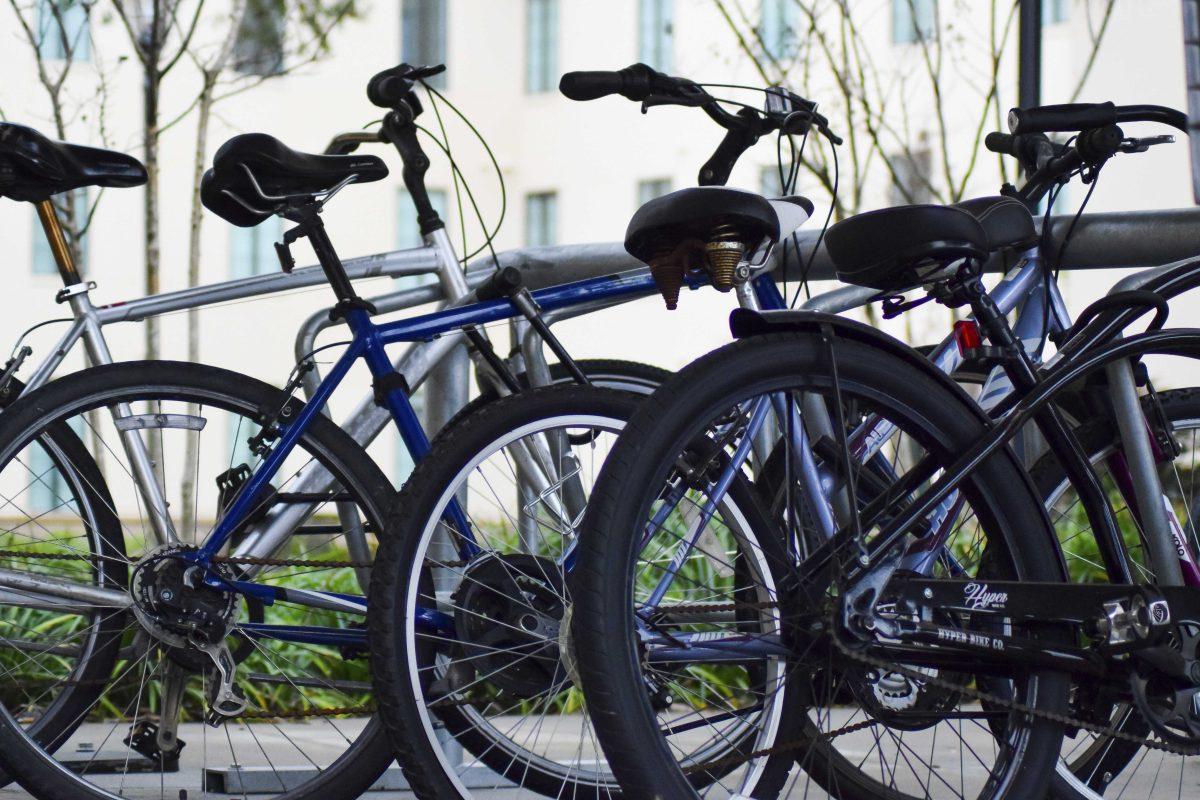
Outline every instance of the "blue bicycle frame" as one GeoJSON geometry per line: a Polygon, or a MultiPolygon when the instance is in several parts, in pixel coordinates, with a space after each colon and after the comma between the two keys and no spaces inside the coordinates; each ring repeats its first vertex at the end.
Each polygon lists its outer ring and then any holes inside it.
{"type": "MultiPolygon", "coordinates": [[[[388,379],[398,374],[387,355],[387,345],[425,341],[470,325],[483,325],[520,316],[520,312],[508,298],[466,304],[424,315],[377,325],[362,308],[347,308],[344,318],[354,338],[294,420],[282,425],[271,452],[254,471],[229,508],[197,551],[185,555],[190,561],[208,567],[257,503],[260,491],[265,490],[316,415],[320,412],[356,362],[365,361],[377,385],[388,385],[388,379]]],[[[599,301],[629,299],[658,293],[655,283],[646,270],[580,281],[535,291],[530,295],[539,308],[548,312],[599,301]]],[[[206,582],[213,587],[244,594],[267,604],[285,602],[365,615],[367,604],[363,596],[268,585],[246,580],[228,580],[209,570],[206,582]]],[[[243,623],[239,628],[250,637],[339,646],[366,646],[365,634],[362,630],[254,623],[243,623]]],[[[381,393],[381,400],[394,420],[403,442],[415,462],[427,454],[431,445],[406,392],[398,386],[381,393]]],[[[459,533],[456,543],[459,556],[466,561],[480,552],[463,509],[455,500],[447,510],[448,520],[459,533]]],[[[786,302],[768,273],[752,279],[753,294],[760,308],[770,310],[786,309],[786,302]]],[[[417,613],[418,622],[442,635],[453,635],[453,619],[433,609],[419,609],[417,613]]],[[[707,284],[707,280],[691,274],[686,284],[694,290],[707,284]]]]}

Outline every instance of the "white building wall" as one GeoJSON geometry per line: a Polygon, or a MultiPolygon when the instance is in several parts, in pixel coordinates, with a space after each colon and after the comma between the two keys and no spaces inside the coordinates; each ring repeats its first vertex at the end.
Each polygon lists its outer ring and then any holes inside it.
{"type": "MultiPolygon", "coordinates": [[[[659,108],[642,117],[636,105],[619,98],[575,104],[554,93],[525,93],[524,4],[521,0],[449,0],[447,94],[485,134],[502,166],[508,194],[507,218],[495,242],[498,249],[520,246],[524,237],[524,195],[551,190],[558,194],[558,242],[619,240],[635,206],[638,181],[666,178],[677,188],[692,184],[722,133],[697,110],[659,108]]],[[[365,100],[365,82],[375,71],[400,61],[399,0],[374,0],[333,35],[331,54],[319,63],[220,103],[213,121],[208,156],[230,135],[265,130],[299,150],[319,151],[335,133],[360,128],[381,114],[365,100]]],[[[656,297],[562,324],[563,339],[576,355],[635,359],[674,368],[729,339],[725,319],[733,298],[706,291],[688,294],[670,315],[656,297]]],[[[1107,36],[1081,99],[1185,105],[1179,0],[1119,0],[1107,36]]],[[[291,365],[292,333],[306,316],[329,302],[326,289],[202,312],[203,360],[282,383],[291,365]]],[[[559,70],[619,68],[637,60],[637,0],[559,0],[559,70]]],[[[98,282],[97,303],[141,294],[141,190],[107,191],[90,235],[88,276],[98,282]]],[[[1186,147],[1183,143],[1116,161],[1106,170],[1090,209],[1109,210],[1175,207],[1192,204],[1186,147]]],[[[675,0],[674,72],[701,80],[759,83],[711,1],[675,0]]],[[[0,201],[7,278],[1,343],[37,321],[63,314],[53,301],[57,277],[31,275],[32,207],[0,201]]],[[[347,189],[331,205],[325,219],[335,243],[344,257],[394,248],[401,169],[395,154],[380,150],[394,171],[389,181],[347,189]]],[[[162,164],[163,289],[185,287],[193,123],[189,118],[164,134],[162,164]]],[[[104,127],[109,146],[138,154],[139,77],[132,61],[117,64],[124,42],[115,21],[93,26],[96,60],[110,71],[104,127]]],[[[0,106],[6,118],[50,131],[47,105],[10,7],[0,7],[0,70],[6,76],[0,106]]],[[[1096,0],[1071,0],[1069,20],[1045,29],[1044,102],[1066,101],[1089,50],[1088,30],[1103,4],[1096,0]]],[[[891,44],[889,0],[857,0],[874,61],[915,87],[921,63],[915,46],[891,44]]],[[[980,63],[947,64],[945,87],[954,162],[961,167],[969,157],[980,63]]],[[[491,225],[501,204],[487,157],[462,126],[448,120],[455,152],[491,225]]],[[[100,145],[101,121],[95,109],[95,65],[78,65],[70,88],[81,109],[71,124],[72,140],[100,145]]],[[[229,277],[229,225],[209,214],[204,229],[203,281],[229,277]]],[[[943,36],[985,36],[986,3],[942,0],[943,36]]],[[[1068,275],[1069,301],[1076,308],[1101,293],[1116,276],[1109,273],[1068,275]]],[[[197,86],[183,66],[166,81],[163,118],[179,113],[197,86]]],[[[764,142],[739,165],[731,184],[757,189],[760,167],[774,162],[773,142],[764,142]]],[[[185,356],[186,318],[180,313],[162,321],[162,351],[167,358],[185,356]]],[[[117,357],[134,359],[142,354],[140,325],[121,325],[108,330],[117,357]]],[[[946,312],[934,308],[898,331],[924,340],[945,328],[946,312]]],[[[905,105],[917,125],[930,118],[917,90],[898,85],[886,102],[905,105]]],[[[978,169],[968,193],[993,193],[998,184],[993,157],[978,169]]],[[[433,146],[429,187],[450,191],[449,171],[433,146]]],[[[886,176],[875,169],[864,207],[884,205],[888,197],[886,176]]],[[[1015,102],[1015,25],[1006,62],[1005,108],[1015,102]]],[[[801,173],[801,190],[819,201],[813,228],[825,218],[821,192],[801,173]]],[[[35,357],[44,355],[54,336],[53,329],[34,334],[35,357]]],[[[828,78],[798,88],[819,100],[828,78]]],[[[360,287],[365,294],[384,292],[391,283],[378,279],[360,287]]],[[[470,244],[480,244],[479,227],[469,215],[470,244]]],[[[347,409],[357,394],[347,388],[336,408],[347,409]]],[[[457,239],[457,212],[450,212],[449,229],[457,239]]],[[[311,262],[311,253],[298,246],[297,261],[311,262]]],[[[422,123],[435,129],[436,119],[428,112],[422,123]]],[[[391,462],[386,443],[379,457],[391,462]]]]}

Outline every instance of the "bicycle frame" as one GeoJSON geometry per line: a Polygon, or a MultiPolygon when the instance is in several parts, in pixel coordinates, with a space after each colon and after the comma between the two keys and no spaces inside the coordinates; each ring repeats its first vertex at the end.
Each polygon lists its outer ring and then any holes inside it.
{"type": "MultiPolygon", "coordinates": [[[[890,521],[872,542],[863,562],[851,564],[846,579],[848,587],[864,582],[877,587],[899,568],[925,576],[940,557],[958,507],[957,487],[982,460],[1013,441],[1023,428],[1051,406],[1060,390],[1101,367],[1107,370],[1114,387],[1109,391],[1120,413],[1131,415],[1121,426],[1121,441],[1135,463],[1123,473],[1122,493],[1136,492],[1143,505],[1165,513],[1152,525],[1142,520],[1147,537],[1159,540],[1152,563],[1175,567],[1182,577],[1162,583],[1200,588],[1200,570],[1171,507],[1158,501],[1162,494],[1144,426],[1135,422],[1143,418],[1132,378],[1130,359],[1154,352],[1177,352],[1197,347],[1195,331],[1150,334],[1106,345],[1101,344],[1113,330],[1078,333],[1048,365],[1051,371],[1043,384],[1021,398],[982,441],[921,493],[900,516],[890,521]],[[924,519],[930,532],[906,544],[901,559],[880,560],[901,544],[913,526],[924,519]]],[[[1036,249],[1026,253],[1024,259],[990,293],[1003,315],[1019,308],[1014,332],[1028,352],[1042,341],[1043,321],[1048,319],[1052,330],[1066,330],[1071,324],[1054,280],[1044,282],[1036,249]],[[1044,289],[1048,283],[1050,308],[1046,314],[1044,289]]],[[[797,565],[801,575],[825,574],[839,549],[850,542],[846,527],[834,520],[834,503],[823,487],[833,483],[835,477],[816,465],[798,409],[790,403],[797,474],[814,502],[814,517],[824,543],[797,565]]],[[[747,447],[739,447],[710,490],[698,523],[679,544],[669,563],[678,565],[690,554],[734,476],[748,458],[747,447]]],[[[786,654],[780,643],[764,639],[743,642],[744,637],[731,636],[718,640],[705,639],[700,646],[714,651],[703,656],[733,659],[786,654]]],[[[848,436],[852,460],[865,463],[876,454],[895,430],[888,422],[868,420],[848,436]]],[[[1013,386],[999,366],[987,376],[979,401],[987,409],[996,409],[1001,401],[1013,395],[1013,386]]],[[[651,651],[655,663],[697,659],[699,653],[687,643],[686,633],[651,651]]],[[[964,362],[952,336],[947,338],[928,357],[940,369],[950,374],[964,362]]],[[[1169,290],[1180,291],[1189,288],[1200,268],[1172,265],[1147,272],[1166,275],[1169,290]]],[[[809,303],[825,310],[843,310],[875,297],[867,293],[843,290],[841,295],[809,303]]],[[[769,401],[760,397],[747,408],[743,445],[755,438],[769,401]]],[[[651,607],[665,596],[675,572],[667,569],[645,604],[651,607]]],[[[680,499],[670,494],[648,529],[680,499]]],[[[774,411],[781,420],[789,413],[777,402],[774,411]]],[[[822,405],[816,415],[828,415],[822,405]]]]}
{"type": "MultiPolygon", "coordinates": [[[[348,311],[345,319],[354,337],[314,392],[310,401],[283,430],[267,458],[256,468],[231,505],[197,551],[184,556],[200,564],[208,563],[225,545],[238,524],[255,505],[253,496],[270,482],[316,414],[322,413],[325,405],[355,363],[364,360],[376,381],[397,374],[385,348],[398,343],[436,342],[451,338],[464,326],[485,324],[518,317],[521,312],[507,298],[463,305],[407,319],[378,324],[362,308],[348,311]]],[[[532,297],[539,307],[549,313],[591,303],[612,303],[658,293],[648,271],[641,271],[596,278],[534,291],[532,297]]],[[[282,600],[301,605],[365,614],[367,600],[359,596],[312,590],[282,589],[245,580],[226,582],[210,574],[207,580],[214,586],[250,595],[267,604],[282,600]]],[[[364,631],[245,623],[247,634],[313,644],[366,644],[364,631]]],[[[415,460],[426,455],[430,442],[403,388],[390,388],[381,398],[415,460]]],[[[48,580],[36,592],[45,597],[124,607],[129,598],[121,592],[48,580]]],[[[273,553],[298,522],[293,515],[306,515],[304,505],[293,505],[272,521],[273,534],[258,536],[250,552],[273,553]]],[[[753,291],[741,292],[743,303],[770,309],[784,309],[785,302],[767,273],[753,278],[753,291]]],[[[476,547],[458,506],[450,511],[466,535],[458,545],[461,556],[470,557],[476,547]]],[[[0,569],[0,585],[31,591],[27,580],[18,572],[0,569]]],[[[422,622],[442,630],[451,623],[432,610],[422,610],[418,615],[422,622]]],[[[693,274],[686,283],[693,290],[706,284],[707,280],[693,274]]]]}

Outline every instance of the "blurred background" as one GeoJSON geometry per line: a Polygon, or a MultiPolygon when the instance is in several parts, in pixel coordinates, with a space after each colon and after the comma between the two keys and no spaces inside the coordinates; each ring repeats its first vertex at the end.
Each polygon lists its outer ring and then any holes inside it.
{"type": "MultiPolygon", "coordinates": [[[[636,61],[695,80],[761,86],[778,82],[815,101],[846,141],[834,161],[826,143],[815,138],[804,149],[797,189],[817,204],[809,229],[859,211],[904,202],[942,202],[995,193],[1015,171],[980,145],[1017,101],[1017,2],[1011,0],[98,0],[4,0],[0,7],[0,117],[69,141],[126,151],[146,161],[152,180],[146,189],[79,193],[60,198],[85,275],[100,285],[92,297],[101,303],[279,269],[272,245],[282,231],[277,218],[253,229],[234,229],[199,207],[196,184],[219,145],[238,132],[267,131],[297,150],[320,151],[336,133],[372,127],[379,113],[364,97],[368,77],[399,62],[448,65],[435,84],[477,129],[498,160],[504,190],[485,148],[459,117],[427,114],[420,121],[449,146],[480,207],[481,224],[436,146],[428,182],[461,254],[476,253],[496,226],[495,247],[620,240],[633,210],[652,197],[690,185],[723,134],[697,110],[655,108],[645,115],[619,96],[585,104],[569,102],[556,91],[564,70],[619,68],[636,61]]],[[[1042,0],[1042,102],[1105,101],[1186,106],[1180,0],[1042,0]]],[[[309,314],[330,303],[327,287],[107,329],[117,358],[188,358],[233,368],[281,385],[291,368],[294,331],[309,314]]],[[[729,339],[725,318],[734,298],[707,291],[686,294],[672,313],[656,297],[561,324],[560,333],[574,355],[636,359],[674,368],[729,339]]],[[[395,154],[379,147],[394,172],[390,180],[346,190],[331,203],[326,221],[341,256],[348,257],[418,245],[420,237],[395,154]]],[[[63,315],[52,299],[61,284],[30,204],[0,203],[7,258],[2,342],[38,321],[63,315]]],[[[1089,200],[1088,211],[1170,208],[1193,205],[1187,145],[1181,142],[1110,164],[1089,200]]],[[[772,195],[780,186],[775,141],[764,139],[737,167],[730,184],[772,195]]],[[[942,337],[950,312],[930,304],[887,328],[919,345],[942,337]]],[[[1064,274],[1068,304],[1076,310],[1108,289],[1119,272],[1064,274]]],[[[410,467],[391,441],[380,441],[372,452],[401,480],[410,467]]],[[[1057,198],[1055,212],[1074,212],[1087,190],[1076,183],[1057,198]]],[[[38,357],[61,332],[49,325],[30,339],[38,357]]],[[[366,295],[386,292],[395,282],[383,278],[359,287],[366,295]]],[[[358,396],[348,388],[334,407],[347,410],[358,396]]],[[[723,95],[758,104],[756,96],[729,89],[723,95]]],[[[312,253],[300,247],[296,260],[312,264],[312,253]]]]}

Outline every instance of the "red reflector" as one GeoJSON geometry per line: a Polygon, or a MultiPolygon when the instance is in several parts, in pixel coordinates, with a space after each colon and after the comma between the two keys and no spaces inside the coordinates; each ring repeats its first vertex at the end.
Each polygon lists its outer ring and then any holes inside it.
{"type": "Polygon", "coordinates": [[[977,324],[972,320],[961,320],[955,322],[953,326],[953,334],[960,353],[965,356],[967,351],[979,348],[982,343],[981,336],[977,324]]]}

